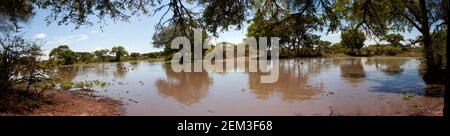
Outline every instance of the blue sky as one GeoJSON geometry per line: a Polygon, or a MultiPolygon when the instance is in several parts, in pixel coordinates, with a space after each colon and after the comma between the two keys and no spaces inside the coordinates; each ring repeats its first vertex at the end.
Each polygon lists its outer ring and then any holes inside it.
{"type": "MultiPolygon", "coordinates": [[[[136,52],[143,53],[163,50],[158,48],[154,48],[152,44],[152,37],[155,31],[154,28],[161,16],[159,13],[154,16],[133,16],[129,22],[107,20],[105,25],[102,23],[96,24],[94,18],[94,26],[82,26],[78,29],[75,29],[75,25],[70,24],[68,25],[59,25],[55,22],[48,25],[45,19],[49,14],[49,12],[45,10],[37,10],[36,14],[28,24],[25,24],[21,30],[25,37],[34,40],[40,40],[44,41],[43,50],[47,52],[56,47],[62,44],[67,44],[73,51],[93,51],[98,49],[111,48],[116,45],[122,45],[130,52],[136,52]]],[[[211,42],[217,42],[226,41],[234,43],[240,43],[245,36],[247,24],[243,29],[220,33],[220,37],[214,38],[211,42]]]]}
{"type": "MultiPolygon", "coordinates": [[[[78,29],[75,29],[75,26],[71,24],[67,25],[57,25],[57,23],[51,23],[48,26],[44,18],[49,15],[49,12],[45,10],[36,10],[36,14],[30,22],[24,25],[22,32],[24,36],[32,40],[40,40],[44,41],[43,49],[46,54],[52,49],[62,44],[67,44],[73,51],[85,51],[90,52],[99,49],[110,49],[116,45],[122,45],[130,52],[137,52],[142,53],[159,51],[163,49],[154,48],[152,44],[152,37],[154,33],[154,26],[160,19],[162,12],[153,16],[133,16],[128,23],[120,21],[114,22],[111,20],[106,20],[106,25],[98,24],[95,23],[95,19],[93,20],[94,24],[93,26],[82,26],[78,29]],[[102,30],[99,26],[103,26],[102,30]]],[[[215,43],[225,41],[233,43],[240,43],[245,36],[247,27],[249,25],[245,24],[241,30],[233,30],[220,33],[219,37],[213,39],[212,42],[215,43]]],[[[340,41],[340,32],[336,33],[332,33],[327,35],[320,33],[322,40],[326,40],[335,43],[340,41]]],[[[406,39],[418,36],[417,30],[412,32],[402,33],[406,39]]],[[[377,42],[374,40],[368,40],[365,45],[377,42]]]]}

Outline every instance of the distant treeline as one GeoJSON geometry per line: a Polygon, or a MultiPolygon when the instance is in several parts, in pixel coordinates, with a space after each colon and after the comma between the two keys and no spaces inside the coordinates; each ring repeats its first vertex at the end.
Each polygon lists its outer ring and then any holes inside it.
{"type": "Polygon", "coordinates": [[[52,49],[49,55],[49,59],[57,62],[63,65],[69,65],[77,63],[81,63],[102,62],[115,62],[131,60],[157,59],[162,58],[162,52],[139,53],[135,52],[128,53],[123,46],[115,46],[111,49],[102,49],[96,50],[92,52],[76,52],[72,50],[66,45],[61,45],[56,48],[52,49]]]}

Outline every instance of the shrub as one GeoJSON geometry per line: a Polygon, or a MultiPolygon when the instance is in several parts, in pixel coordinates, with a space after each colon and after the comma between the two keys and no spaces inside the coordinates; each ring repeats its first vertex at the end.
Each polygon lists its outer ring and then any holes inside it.
{"type": "Polygon", "coordinates": [[[385,55],[394,56],[402,52],[402,49],[400,47],[386,46],[385,48],[384,46],[384,51],[385,55]]]}
{"type": "Polygon", "coordinates": [[[367,48],[368,53],[370,53],[370,55],[383,55],[384,53],[384,48],[386,45],[379,44],[375,44],[373,45],[369,45],[367,48]]]}
{"type": "Polygon", "coordinates": [[[54,73],[52,69],[56,64],[51,61],[44,62],[38,58],[43,55],[42,51],[37,43],[28,41],[24,39],[20,36],[15,36],[7,34],[5,37],[0,38],[0,94],[10,90],[15,89],[14,86],[19,85],[23,85],[26,87],[26,91],[34,91],[40,95],[44,93],[47,89],[51,89],[53,87],[54,73]]]}
{"type": "Polygon", "coordinates": [[[347,49],[343,47],[340,43],[336,43],[334,44],[330,47],[333,54],[346,53],[346,51],[347,49]]]}
{"type": "Polygon", "coordinates": [[[136,60],[137,59],[140,57],[140,53],[134,52],[130,54],[131,59],[132,59],[136,60]]]}

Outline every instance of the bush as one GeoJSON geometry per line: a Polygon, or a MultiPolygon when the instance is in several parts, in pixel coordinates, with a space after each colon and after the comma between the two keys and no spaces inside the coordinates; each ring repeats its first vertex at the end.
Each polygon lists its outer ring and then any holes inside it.
{"type": "Polygon", "coordinates": [[[53,78],[55,77],[52,69],[56,64],[51,61],[44,62],[38,59],[43,55],[42,51],[37,43],[25,40],[20,36],[15,36],[7,34],[5,37],[0,38],[0,93],[3,93],[10,90],[15,89],[14,87],[18,85],[23,85],[26,87],[26,91],[32,91],[33,88],[35,92],[40,95],[45,91],[54,87],[53,78]]]}
{"type": "Polygon", "coordinates": [[[309,47],[305,47],[307,48],[303,48],[300,55],[302,57],[318,57],[322,56],[322,53],[317,50],[314,49],[309,47]]]}
{"type": "Polygon", "coordinates": [[[367,48],[368,54],[371,55],[383,55],[384,53],[384,47],[387,45],[376,44],[374,45],[369,45],[367,48]]]}
{"type": "Polygon", "coordinates": [[[394,56],[402,52],[402,48],[399,47],[387,46],[385,47],[384,48],[384,53],[385,55],[394,56]]]}
{"type": "Polygon", "coordinates": [[[134,52],[130,54],[131,59],[136,60],[140,57],[140,53],[134,52]]]}
{"type": "Polygon", "coordinates": [[[347,49],[343,47],[340,43],[336,43],[334,44],[330,47],[333,54],[347,53],[346,52],[347,49]]]}

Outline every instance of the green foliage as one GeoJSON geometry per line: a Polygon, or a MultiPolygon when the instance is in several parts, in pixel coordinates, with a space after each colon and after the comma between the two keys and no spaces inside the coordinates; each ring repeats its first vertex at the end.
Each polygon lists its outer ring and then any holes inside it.
{"type": "Polygon", "coordinates": [[[92,90],[90,89],[94,86],[93,82],[86,81],[82,81],[80,82],[74,82],[73,85],[75,88],[80,88],[82,90],[92,90]]]}
{"type": "MultiPolygon", "coordinates": [[[[74,52],[70,50],[68,46],[64,45],[65,46],[60,46],[57,48],[53,49],[51,53],[52,57],[52,58],[49,59],[53,62],[55,62],[58,64],[62,64],[67,65],[81,62],[88,63],[95,61],[107,61],[112,57],[108,55],[110,53],[114,55],[116,55],[114,60],[117,61],[119,56],[120,61],[124,60],[123,57],[127,55],[128,55],[128,53],[123,46],[115,46],[111,51],[107,49],[103,49],[97,50],[91,53],[89,52],[74,52]],[[67,63],[70,62],[72,63],[67,63]]],[[[125,57],[125,59],[136,60],[140,59],[155,58],[159,58],[164,57],[163,52],[154,52],[141,54],[136,52],[132,52],[134,53],[130,53],[129,57],[125,57]]],[[[170,54],[175,52],[171,52],[167,54],[170,54]]],[[[168,50],[171,51],[175,51],[173,50],[168,50]]]]}
{"type": "Polygon", "coordinates": [[[322,53],[317,50],[313,49],[315,48],[308,47],[304,47],[303,49],[302,47],[301,56],[304,57],[319,57],[323,55],[322,53]]]}
{"type": "Polygon", "coordinates": [[[102,50],[98,50],[94,51],[94,54],[96,58],[101,60],[104,61],[105,61],[106,58],[108,53],[111,52],[107,49],[100,49],[102,50]]]}
{"type": "Polygon", "coordinates": [[[134,53],[130,53],[130,57],[135,60],[139,58],[140,57],[140,53],[132,52],[134,53]]]}
{"type": "Polygon", "coordinates": [[[199,4],[205,6],[202,13],[203,13],[201,16],[206,25],[206,29],[213,33],[215,35],[216,35],[218,30],[227,30],[232,26],[236,26],[238,30],[242,27],[242,23],[244,22],[246,18],[246,14],[244,13],[248,12],[247,8],[248,8],[249,1],[243,1],[223,0],[215,1],[217,0],[199,0],[199,4]],[[219,13],[221,14],[216,14],[219,13]]]}
{"type": "Polygon", "coordinates": [[[347,52],[347,49],[344,47],[339,43],[334,43],[336,44],[332,44],[331,48],[330,46],[332,54],[338,54],[342,53],[342,54],[347,52]]]}
{"type": "Polygon", "coordinates": [[[341,40],[340,44],[343,45],[343,46],[351,49],[351,54],[355,54],[354,49],[360,49],[364,46],[364,42],[366,39],[366,38],[365,34],[361,31],[357,29],[349,29],[351,30],[342,31],[341,34],[341,40]]]}
{"type": "Polygon", "coordinates": [[[328,41],[324,41],[320,40],[317,48],[319,51],[319,52],[323,52],[329,54],[330,54],[333,52],[330,50],[331,48],[332,43],[328,41]]]}
{"type": "Polygon", "coordinates": [[[29,1],[25,0],[3,0],[1,1],[0,2],[0,15],[1,13],[0,20],[0,32],[5,31],[5,32],[12,31],[16,31],[20,29],[19,23],[26,23],[31,19],[34,14],[33,9],[33,5],[34,4],[29,1]]]}
{"type": "Polygon", "coordinates": [[[437,31],[431,34],[432,44],[431,49],[433,54],[426,54],[425,50],[424,49],[424,54],[426,55],[433,56],[434,60],[437,64],[437,65],[441,70],[445,70],[446,66],[446,52],[447,34],[445,30],[439,30],[441,31],[437,31]]]}
{"type": "Polygon", "coordinates": [[[403,47],[403,46],[400,42],[404,40],[404,37],[402,35],[398,34],[390,34],[386,35],[381,39],[384,40],[390,43],[391,46],[398,47],[403,47]]]}
{"type": "Polygon", "coordinates": [[[128,21],[131,15],[136,15],[141,14],[148,15],[149,13],[148,9],[150,5],[156,4],[156,0],[122,1],[87,1],[83,0],[79,1],[69,1],[65,0],[56,2],[51,0],[32,0],[27,3],[31,3],[26,7],[34,6],[38,8],[44,9],[52,12],[46,18],[47,23],[56,22],[60,25],[74,24],[76,29],[83,25],[93,25],[89,18],[97,17],[97,22],[99,23],[104,21],[108,18],[112,19],[115,21],[119,20],[122,21],[128,21]]]}
{"type": "Polygon", "coordinates": [[[402,49],[399,47],[389,46],[385,46],[384,49],[384,53],[385,55],[394,56],[402,52],[402,49]]]}
{"type": "Polygon", "coordinates": [[[60,84],[60,88],[65,91],[67,91],[71,89],[73,85],[73,83],[71,82],[63,82],[61,83],[60,84]]]}
{"type": "Polygon", "coordinates": [[[73,64],[76,62],[77,58],[76,53],[71,50],[70,49],[67,45],[61,45],[56,48],[52,49],[50,53],[49,54],[49,58],[57,60],[58,59],[62,61],[61,63],[64,65],[68,65],[73,64]]]}
{"type": "MultiPolygon", "coordinates": [[[[282,52],[288,54],[280,54],[283,56],[304,56],[308,57],[315,56],[320,56],[321,49],[325,49],[327,47],[322,47],[320,41],[320,36],[314,34],[311,32],[316,31],[321,29],[322,21],[317,16],[305,15],[293,15],[287,14],[283,16],[281,15],[273,17],[278,19],[283,20],[277,23],[273,23],[273,20],[268,19],[263,16],[258,14],[253,20],[252,22],[248,27],[246,36],[258,38],[259,37],[280,37],[280,46],[281,50],[292,50],[294,51],[282,52]],[[313,49],[315,45],[319,46],[317,49],[313,49]]],[[[282,12],[288,12],[287,10],[282,12]]]]}
{"type": "MultiPolygon", "coordinates": [[[[170,25],[162,28],[154,34],[152,38],[153,40],[153,46],[156,48],[163,48],[162,56],[163,55],[171,57],[172,54],[180,50],[182,46],[181,45],[179,49],[172,49],[171,47],[171,43],[174,38],[179,37],[186,36],[189,40],[191,43],[191,52],[193,52],[194,48],[194,33],[193,29],[179,30],[181,29],[177,27],[173,24],[170,25]]],[[[202,31],[202,39],[201,43],[204,43],[207,38],[209,38],[209,36],[207,32],[206,31],[202,31]]],[[[206,49],[202,50],[206,52],[206,49]]]]}
{"type": "Polygon", "coordinates": [[[111,85],[111,83],[107,82],[99,81],[101,80],[95,80],[91,81],[85,80],[87,81],[73,82],[64,82],[60,83],[60,88],[65,91],[68,91],[72,89],[83,90],[92,90],[92,87],[97,86],[104,88],[105,87],[109,85],[111,85]]]}
{"type": "Polygon", "coordinates": [[[416,96],[416,94],[411,92],[408,92],[404,94],[403,99],[405,100],[409,100],[416,96]]]}
{"type": "Polygon", "coordinates": [[[162,56],[162,52],[151,52],[149,53],[143,53],[142,56],[149,58],[158,58],[162,56]]]}
{"type": "Polygon", "coordinates": [[[88,52],[76,52],[77,62],[91,62],[93,59],[94,55],[88,52]]]}
{"type": "Polygon", "coordinates": [[[110,53],[115,55],[116,57],[115,56],[115,61],[120,62],[122,57],[126,55],[128,55],[128,53],[123,46],[115,46],[111,49],[110,53]]]}
{"type": "Polygon", "coordinates": [[[32,87],[36,93],[40,96],[48,89],[54,88],[54,71],[52,70],[55,65],[55,63],[51,61],[44,62],[38,59],[43,55],[39,45],[37,43],[28,41],[24,39],[20,36],[13,36],[6,33],[5,37],[0,38],[0,93],[6,92],[11,89],[16,85],[22,85],[26,86],[26,91],[31,91],[32,87]]]}
{"type": "Polygon", "coordinates": [[[369,55],[383,55],[385,51],[384,49],[385,49],[384,47],[388,45],[377,44],[373,44],[375,45],[371,45],[367,46],[367,50],[369,55]]]}

